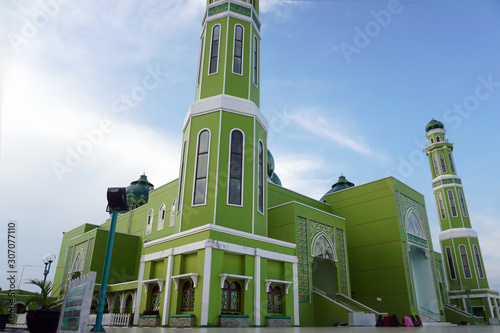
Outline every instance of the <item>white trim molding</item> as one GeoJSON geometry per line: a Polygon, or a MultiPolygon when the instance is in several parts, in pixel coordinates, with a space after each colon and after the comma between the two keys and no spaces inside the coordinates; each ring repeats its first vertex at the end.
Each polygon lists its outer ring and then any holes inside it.
{"type": "Polygon", "coordinates": [[[145,289],[145,293],[149,292],[148,291],[148,288],[149,284],[158,284],[159,288],[159,291],[162,292],[162,286],[164,281],[165,280],[156,278],[157,279],[153,279],[145,280],[141,282],[143,285],[145,289]]]}
{"type": "Polygon", "coordinates": [[[199,115],[214,112],[223,111],[250,116],[256,118],[267,133],[268,129],[268,121],[255,103],[249,100],[228,95],[222,94],[197,101],[192,103],[185,118],[183,127],[185,130],[190,118],[199,115]]]}
{"type": "Polygon", "coordinates": [[[173,276],[172,275],[172,279],[174,282],[175,286],[175,290],[178,290],[179,282],[180,279],[186,279],[190,278],[193,282],[194,289],[195,287],[196,289],[198,274],[196,273],[186,273],[188,274],[184,274],[173,276]]]}
{"type": "Polygon", "coordinates": [[[276,284],[285,285],[285,294],[288,294],[289,289],[290,285],[294,282],[278,280],[271,279],[267,279],[265,280],[266,286],[266,292],[268,292],[271,284],[276,284]]]}
{"type": "Polygon", "coordinates": [[[462,238],[478,238],[478,234],[475,230],[468,228],[456,228],[447,230],[441,232],[439,236],[439,240],[440,242],[451,239],[462,238]]]}
{"type": "Polygon", "coordinates": [[[245,282],[245,291],[248,290],[248,286],[251,279],[252,281],[253,277],[247,276],[237,275],[224,273],[219,275],[221,279],[221,290],[224,286],[224,283],[227,278],[230,278],[236,280],[244,280],[245,282]]]}
{"type": "Polygon", "coordinates": [[[150,241],[144,244],[144,248],[160,244],[188,236],[207,231],[215,231],[244,238],[260,241],[272,244],[294,249],[296,248],[296,244],[258,235],[245,232],[229,228],[211,224],[206,224],[206,225],[191,229],[172,235],[150,241]]]}

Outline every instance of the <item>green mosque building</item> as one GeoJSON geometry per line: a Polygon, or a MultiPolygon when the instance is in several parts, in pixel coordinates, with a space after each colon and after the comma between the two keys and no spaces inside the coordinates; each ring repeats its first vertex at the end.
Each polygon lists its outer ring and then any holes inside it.
{"type": "MultiPolygon", "coordinates": [[[[184,122],[178,178],[155,189],[144,174],[127,188],[128,209],[118,216],[106,301],[108,312],[133,314],[133,325],[196,326],[329,326],[343,322],[355,325],[374,325],[378,314],[418,315],[426,322],[472,322],[471,308],[466,302],[468,288],[475,315],[492,322],[498,321],[500,301],[498,292],[489,290],[477,235],[471,226],[462,185],[455,168],[452,153],[453,145],[446,140],[443,123],[431,121],[426,129],[430,143],[427,150],[433,170],[433,187],[441,219],[440,240],[444,256],[434,250],[423,196],[397,179],[390,177],[357,186],[342,176],[319,201],[283,187],[275,169],[274,159],[267,146],[268,123],[260,108],[260,38],[259,0],[208,0],[203,20],[195,99],[188,111],[184,122]]],[[[61,287],[54,296],[63,297],[66,279],[93,271],[97,271],[96,296],[99,291],[110,224],[109,220],[102,224],[84,224],[64,234],[58,260],[54,284],[61,287]]]]}

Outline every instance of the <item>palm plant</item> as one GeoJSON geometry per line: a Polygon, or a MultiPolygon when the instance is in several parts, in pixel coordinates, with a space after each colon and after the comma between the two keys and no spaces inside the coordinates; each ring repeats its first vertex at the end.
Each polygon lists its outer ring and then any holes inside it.
{"type": "Polygon", "coordinates": [[[35,278],[28,281],[27,283],[36,286],[40,288],[40,294],[35,294],[28,299],[26,303],[27,305],[32,304],[36,304],[38,307],[38,309],[45,310],[52,309],[57,306],[57,299],[49,296],[53,289],[53,282],[49,281],[40,280],[35,278]]]}

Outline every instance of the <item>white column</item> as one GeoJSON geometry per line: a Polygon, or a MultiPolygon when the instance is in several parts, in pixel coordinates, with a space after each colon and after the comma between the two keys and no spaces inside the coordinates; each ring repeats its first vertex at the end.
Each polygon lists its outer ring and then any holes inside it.
{"type": "Polygon", "coordinates": [[[165,282],[164,299],[164,303],[162,319],[162,325],[168,325],[169,309],[171,293],[171,281],[173,266],[173,255],[171,255],[167,257],[168,259],[167,270],[165,282]]]}
{"type": "Polygon", "coordinates": [[[299,325],[299,292],[298,271],[298,265],[295,261],[295,263],[293,263],[293,287],[294,307],[294,325],[297,326],[299,325]]]}
{"type": "Polygon", "coordinates": [[[254,325],[256,326],[260,326],[261,319],[260,318],[260,313],[261,315],[260,308],[261,276],[261,257],[257,255],[256,254],[254,258],[255,262],[254,285],[254,325]]]}
{"type": "Polygon", "coordinates": [[[207,325],[208,323],[209,304],[210,288],[211,263],[212,259],[212,244],[206,244],[205,251],[204,271],[203,276],[202,304],[201,315],[201,320],[200,325],[207,325]]]}
{"type": "Polygon", "coordinates": [[[125,313],[126,307],[125,301],[126,303],[125,296],[125,291],[123,291],[120,297],[120,314],[121,314],[125,313]]]}
{"type": "Polygon", "coordinates": [[[463,303],[464,311],[469,313],[470,309],[467,304],[466,301],[466,297],[468,296],[464,296],[462,297],[463,303]]]}
{"type": "Polygon", "coordinates": [[[141,261],[140,266],[138,280],[138,284],[136,294],[135,306],[134,313],[134,318],[133,323],[134,325],[138,325],[139,317],[140,306],[142,290],[142,284],[145,265],[145,262],[141,261]]]}
{"type": "Polygon", "coordinates": [[[496,317],[494,315],[492,301],[490,296],[488,296],[487,299],[488,299],[488,303],[490,312],[490,317],[492,318],[496,317]]]}

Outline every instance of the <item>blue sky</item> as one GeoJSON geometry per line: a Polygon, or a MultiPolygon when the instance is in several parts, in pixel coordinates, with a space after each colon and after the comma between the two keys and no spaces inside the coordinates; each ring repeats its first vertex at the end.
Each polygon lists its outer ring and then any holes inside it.
{"type": "MultiPolygon", "coordinates": [[[[270,122],[269,147],[276,159],[276,170],[286,188],[320,199],[342,172],[354,184],[362,184],[392,175],[424,195],[435,248],[440,230],[431,187],[431,172],[424,152],[425,126],[433,117],[445,123],[448,138],[455,143],[455,160],[458,173],[462,178],[473,227],[479,234],[490,287],[500,288],[499,218],[496,210],[500,183],[497,173],[498,158],[500,93],[500,2],[492,1],[402,1],[396,6],[387,1],[296,1],[262,0],[261,89],[261,110],[270,122]]],[[[100,1],[58,1],[39,2],[23,0],[0,5],[1,52],[0,213],[3,226],[10,220],[17,221],[18,262],[26,266],[23,278],[42,276],[41,257],[50,252],[58,254],[63,232],[85,223],[101,224],[107,218],[105,193],[108,186],[126,186],[144,172],[157,187],[177,177],[183,121],[194,95],[204,1],[200,0],[100,1]],[[151,89],[125,115],[123,98],[143,86],[145,77],[156,77],[158,85],[151,89]],[[87,152],[80,159],[68,156],[79,147],[87,152]],[[68,165],[68,158],[72,165],[55,173],[54,165],[68,165]],[[95,143],[86,145],[89,135],[95,143]]],[[[3,249],[6,241],[6,225],[0,234],[3,249]]],[[[0,287],[7,288],[5,279],[0,272],[0,287]]],[[[6,263],[6,253],[1,251],[0,263],[6,263]]]]}

